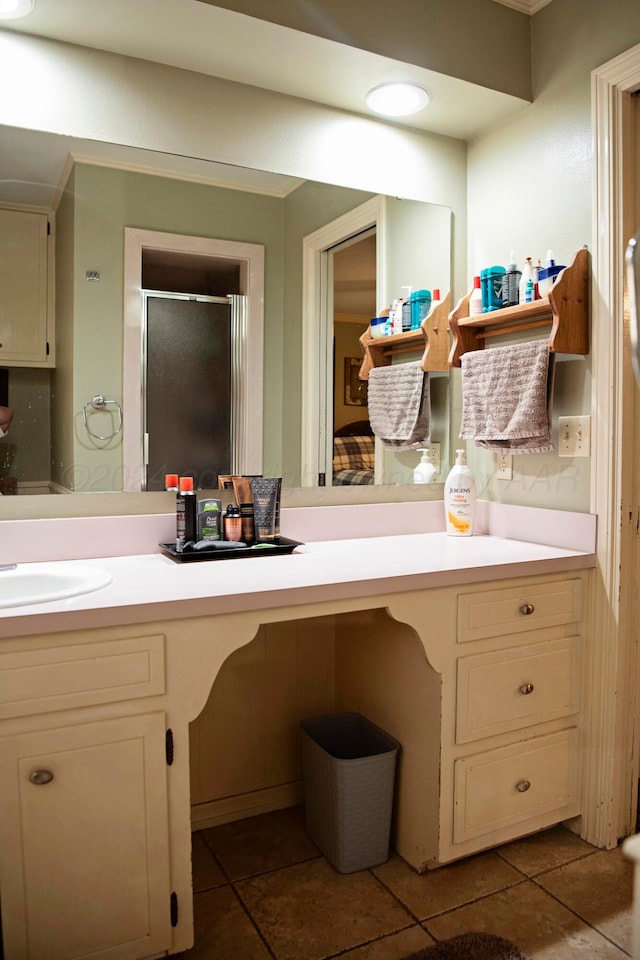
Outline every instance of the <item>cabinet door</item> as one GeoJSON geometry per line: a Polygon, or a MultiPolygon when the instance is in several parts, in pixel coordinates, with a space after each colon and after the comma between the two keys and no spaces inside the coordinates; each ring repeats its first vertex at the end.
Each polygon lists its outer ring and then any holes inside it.
{"type": "Polygon", "coordinates": [[[109,960],[147,957],[166,949],[171,944],[167,798],[164,713],[155,713],[25,734],[0,740],[0,781],[3,800],[0,821],[0,886],[5,960],[77,960],[87,957],[109,960]]]}
{"type": "Polygon", "coordinates": [[[0,365],[47,366],[47,218],[45,214],[0,209],[0,287],[2,294],[0,301],[0,365]]]}

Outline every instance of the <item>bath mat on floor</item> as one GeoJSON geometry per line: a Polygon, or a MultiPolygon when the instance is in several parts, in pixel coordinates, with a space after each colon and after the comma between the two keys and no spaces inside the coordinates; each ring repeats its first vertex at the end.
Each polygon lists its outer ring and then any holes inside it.
{"type": "Polygon", "coordinates": [[[484,933],[465,933],[421,950],[408,956],[405,960],[530,960],[515,945],[500,937],[484,933]]]}

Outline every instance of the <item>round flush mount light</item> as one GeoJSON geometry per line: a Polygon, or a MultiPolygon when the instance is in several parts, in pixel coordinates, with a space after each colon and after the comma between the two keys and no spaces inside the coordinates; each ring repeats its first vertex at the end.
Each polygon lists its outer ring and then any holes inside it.
{"type": "Polygon", "coordinates": [[[35,4],[35,0],[0,0],[0,20],[11,19],[15,19],[26,16],[34,9],[35,4]]]}
{"type": "Polygon", "coordinates": [[[418,112],[426,107],[429,103],[431,98],[429,92],[423,87],[415,83],[398,81],[382,84],[370,90],[365,99],[368,107],[376,113],[386,116],[407,116],[418,112]]]}

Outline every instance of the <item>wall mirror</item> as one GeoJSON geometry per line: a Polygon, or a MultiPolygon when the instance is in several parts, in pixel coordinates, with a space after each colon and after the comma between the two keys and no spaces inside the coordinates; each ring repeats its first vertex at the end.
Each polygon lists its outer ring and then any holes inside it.
{"type": "MultiPolygon", "coordinates": [[[[10,401],[17,413],[7,440],[2,468],[5,473],[22,457],[23,492],[31,493],[23,510],[14,504],[4,515],[49,516],[77,512],[77,507],[61,504],[71,498],[44,493],[38,478],[63,477],[59,489],[101,495],[127,490],[121,433],[104,442],[89,438],[84,424],[86,403],[97,395],[123,402],[123,233],[126,226],[264,247],[263,468],[265,475],[282,475],[293,500],[302,483],[311,488],[304,502],[348,502],[389,498],[384,490],[314,491],[315,484],[301,479],[302,397],[309,367],[303,370],[303,240],[372,200],[371,193],[229,166],[32,131],[2,128],[3,148],[0,169],[0,203],[55,207],[56,367],[9,367],[10,401]],[[56,191],[66,162],[70,174],[63,195],[56,191]]],[[[329,295],[322,293],[332,304],[332,330],[326,328],[328,314],[319,320],[316,379],[325,365],[332,370],[329,402],[337,426],[344,426],[347,413],[356,421],[366,420],[366,406],[348,403],[344,380],[345,358],[359,356],[358,336],[374,311],[402,293],[402,285],[432,285],[447,291],[450,283],[451,211],[445,206],[387,198],[388,214],[383,233],[373,236],[377,268],[372,279],[369,259],[354,257],[350,268],[327,246],[329,295]]],[[[447,376],[434,381],[434,426],[446,465],[449,442],[447,376]]],[[[400,456],[400,469],[391,477],[393,484],[407,483],[419,456],[412,451],[400,456]]],[[[105,409],[94,423],[97,436],[109,436],[113,410],[105,409]]],[[[426,491],[409,491],[406,498],[424,498],[426,491]]],[[[130,510],[138,513],[140,500],[134,500],[130,510]]],[[[143,509],[156,509],[146,500],[143,509]]]]}

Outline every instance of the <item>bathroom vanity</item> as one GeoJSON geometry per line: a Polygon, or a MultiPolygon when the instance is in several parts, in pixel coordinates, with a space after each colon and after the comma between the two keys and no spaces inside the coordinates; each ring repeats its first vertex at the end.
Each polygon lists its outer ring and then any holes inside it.
{"type": "MultiPolygon", "coordinates": [[[[308,660],[327,642],[332,650],[329,702],[335,710],[359,710],[400,741],[392,846],[417,870],[428,869],[580,814],[581,659],[588,636],[588,596],[594,558],[594,522],[589,516],[493,506],[480,509],[481,536],[450,539],[433,524],[429,533],[401,532],[420,505],[398,504],[397,534],[319,540],[315,519],[301,511],[283,511],[283,534],[307,542],[289,556],[179,564],[158,553],[96,557],[83,561],[111,574],[111,585],[71,599],[0,609],[0,884],[6,960],[67,960],[72,957],[149,958],[186,949],[192,944],[190,724],[201,714],[225,662],[266,628],[296,624],[308,635],[308,660]]],[[[318,525],[332,535],[331,507],[318,525]]],[[[227,739],[232,733],[221,724],[213,735],[227,739]]],[[[300,717],[290,716],[293,737],[300,717]]],[[[62,559],[61,568],[82,562],[62,559]]]]}

